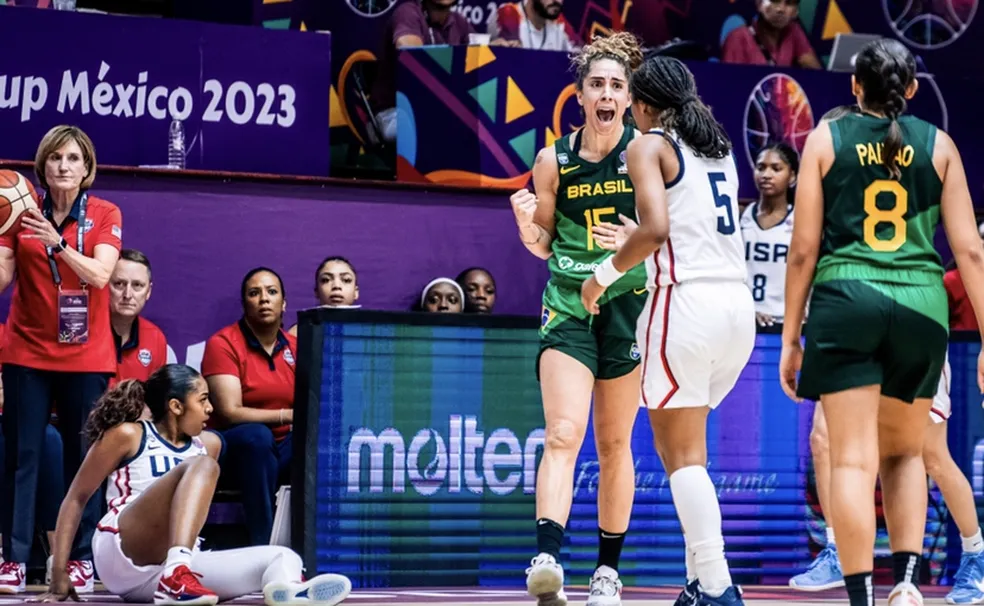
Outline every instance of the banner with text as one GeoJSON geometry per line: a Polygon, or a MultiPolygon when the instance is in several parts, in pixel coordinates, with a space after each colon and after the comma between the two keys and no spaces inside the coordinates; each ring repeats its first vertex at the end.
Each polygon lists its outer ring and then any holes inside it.
{"type": "MultiPolygon", "coordinates": [[[[315,272],[322,259],[333,254],[348,257],[358,274],[359,304],[370,310],[410,310],[429,281],[438,276],[453,277],[470,266],[485,266],[498,281],[494,313],[538,315],[541,293],[547,278],[546,264],[526,251],[516,234],[515,221],[507,199],[499,194],[409,191],[405,189],[353,186],[322,186],[194,180],[179,176],[137,177],[101,174],[92,193],[119,205],[123,216],[124,247],[142,250],[153,264],[154,290],[143,315],[161,326],[174,353],[173,359],[198,367],[206,338],[241,315],[239,288],[243,275],[251,268],[262,265],[275,269],[283,276],[288,306],[285,325],[293,325],[297,310],[315,306],[315,272]]],[[[0,298],[0,317],[6,318],[12,286],[0,298]]]]}
{"type": "MultiPolygon", "coordinates": [[[[583,124],[567,53],[481,46],[463,47],[436,46],[400,52],[398,76],[398,171],[399,180],[519,188],[527,183],[537,151],[583,124]],[[440,133],[440,144],[435,144],[434,133],[440,133]]],[[[852,103],[849,74],[690,62],[700,94],[731,137],[741,179],[741,197],[757,198],[752,176],[754,160],[759,150],[770,141],[785,140],[801,151],[807,136],[827,110],[844,103],[852,103]]],[[[909,104],[910,112],[951,132],[964,156],[964,163],[984,163],[984,149],[972,96],[960,94],[962,82],[921,76],[919,92],[909,104]]],[[[984,181],[979,176],[971,185],[978,188],[984,181]]]]}
{"type": "MultiPolygon", "coordinates": [[[[356,586],[381,588],[408,585],[512,586],[522,582],[524,569],[535,552],[535,499],[538,465],[546,439],[539,387],[534,372],[538,349],[536,324],[492,317],[464,323],[445,316],[433,320],[416,317],[326,310],[318,314],[319,325],[302,325],[301,334],[310,333],[311,351],[301,349],[298,369],[310,368],[306,392],[321,395],[308,403],[306,430],[316,432],[317,450],[307,455],[308,494],[295,493],[314,514],[300,544],[308,568],[347,574],[356,586]]],[[[779,334],[759,335],[753,355],[734,389],[707,421],[708,470],[720,498],[726,549],[735,581],[746,584],[785,584],[789,577],[803,571],[825,541],[825,526],[819,511],[811,472],[809,438],[814,406],[793,404],[783,393],[778,380],[779,334]]],[[[667,476],[656,454],[647,410],[639,409],[631,436],[635,488],[634,507],[619,572],[627,586],[676,585],[684,578],[684,546],[667,476]]],[[[573,501],[562,553],[569,584],[586,584],[596,565],[598,538],[597,501],[604,496],[593,422],[589,421],[573,474],[573,501]]],[[[930,491],[921,579],[937,583],[946,557],[948,512],[936,488],[930,491]]],[[[883,517],[879,515],[875,548],[877,583],[891,581],[891,556],[883,517]]]]}
{"type": "Polygon", "coordinates": [[[254,27],[225,26],[193,22],[0,7],[0,37],[8,50],[0,68],[0,159],[33,160],[39,140],[50,127],[66,123],[80,126],[93,138],[100,163],[115,165],[168,165],[174,120],[182,124],[186,169],[326,176],[330,170],[329,115],[331,59],[331,37],[326,34],[272,31],[254,27]]]}

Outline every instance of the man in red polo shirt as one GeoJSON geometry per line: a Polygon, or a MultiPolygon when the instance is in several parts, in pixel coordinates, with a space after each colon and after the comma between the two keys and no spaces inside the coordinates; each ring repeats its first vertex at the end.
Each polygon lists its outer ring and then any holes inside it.
{"type": "Polygon", "coordinates": [[[727,37],[722,47],[722,62],[731,63],[821,69],[822,67],[798,19],[799,0],[757,0],[756,5],[758,12],[751,25],[736,28],[727,37]]]}
{"type": "Polygon", "coordinates": [[[118,365],[117,375],[110,380],[110,387],[121,381],[128,379],[147,380],[152,373],[167,363],[167,344],[165,336],[157,326],[140,315],[152,292],[152,277],[150,261],[141,251],[123,248],[110,280],[110,299],[111,321],[118,365]]]}

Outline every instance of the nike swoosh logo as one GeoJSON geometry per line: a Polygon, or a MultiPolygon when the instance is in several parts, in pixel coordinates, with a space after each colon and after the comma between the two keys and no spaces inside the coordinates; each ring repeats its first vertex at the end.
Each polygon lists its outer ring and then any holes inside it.
{"type": "Polygon", "coordinates": [[[565,175],[576,170],[580,168],[580,165],[576,166],[570,167],[561,167],[560,169],[560,173],[561,175],[565,175]]]}
{"type": "Polygon", "coordinates": [[[647,293],[649,289],[645,288],[640,288],[642,289],[635,289],[633,290],[634,294],[638,295],[642,295],[647,293]]]}

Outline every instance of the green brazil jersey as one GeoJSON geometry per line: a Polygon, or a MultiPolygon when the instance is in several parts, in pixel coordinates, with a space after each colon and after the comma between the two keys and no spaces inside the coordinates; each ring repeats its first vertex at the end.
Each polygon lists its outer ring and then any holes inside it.
{"type": "Polygon", "coordinates": [[[942,183],[932,162],[937,127],[912,116],[904,116],[898,119],[903,135],[903,146],[896,157],[901,173],[901,179],[893,179],[882,163],[882,143],[890,124],[890,120],[866,114],[854,114],[829,122],[836,159],[822,182],[824,201],[824,227],[815,283],[838,279],[852,279],[920,285],[941,284],[943,268],[933,240],[939,220],[942,183]]]}
{"type": "MultiPolygon", "coordinates": [[[[591,227],[601,223],[620,224],[619,213],[635,218],[635,193],[628,175],[625,150],[635,134],[635,129],[628,127],[616,147],[603,159],[596,163],[583,160],[571,146],[570,137],[566,136],[556,141],[555,146],[559,168],[559,180],[555,208],[556,234],[551,246],[553,254],[547,262],[551,275],[547,289],[574,290],[577,294],[578,315],[587,315],[579,300],[581,284],[590,277],[598,265],[612,253],[598,246],[592,235],[591,227]]],[[[645,264],[641,264],[629,271],[607,289],[602,303],[630,290],[645,288],[646,280],[645,264]]],[[[573,313],[577,309],[567,309],[565,313],[573,313]]]]}

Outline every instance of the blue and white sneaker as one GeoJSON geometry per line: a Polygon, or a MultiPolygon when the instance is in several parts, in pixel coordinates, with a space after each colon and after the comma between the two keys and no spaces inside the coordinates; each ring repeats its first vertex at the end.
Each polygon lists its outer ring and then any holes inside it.
{"type": "Polygon", "coordinates": [[[984,592],[982,588],[984,584],[984,553],[972,554],[963,553],[961,557],[959,569],[954,578],[953,588],[945,598],[947,604],[984,604],[984,592]]]}
{"type": "Polygon", "coordinates": [[[309,580],[298,583],[288,583],[272,582],[263,587],[264,603],[269,606],[334,606],[342,602],[350,594],[352,587],[351,581],[346,576],[335,574],[321,574],[309,580]]]}
{"type": "Polygon", "coordinates": [[[821,591],[845,586],[843,574],[838,557],[836,546],[828,546],[823,549],[809,566],[805,572],[791,578],[788,585],[792,588],[803,591],[821,591]]]}
{"type": "Polygon", "coordinates": [[[711,597],[700,590],[697,602],[697,606],[744,606],[741,587],[733,586],[727,589],[720,597],[711,597]]]}
{"type": "Polygon", "coordinates": [[[699,596],[700,592],[699,581],[696,579],[688,583],[687,583],[675,601],[674,606],[697,606],[699,596]]]}

